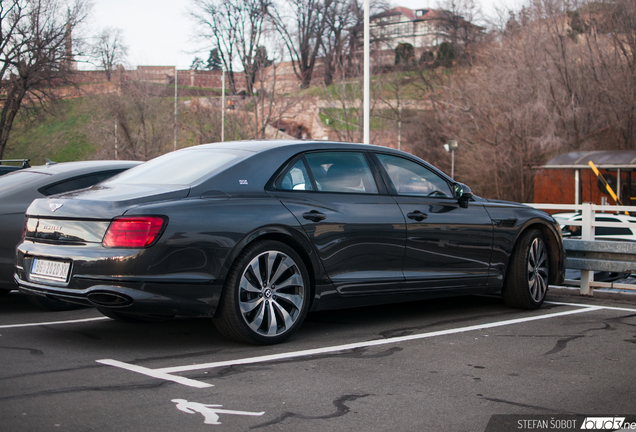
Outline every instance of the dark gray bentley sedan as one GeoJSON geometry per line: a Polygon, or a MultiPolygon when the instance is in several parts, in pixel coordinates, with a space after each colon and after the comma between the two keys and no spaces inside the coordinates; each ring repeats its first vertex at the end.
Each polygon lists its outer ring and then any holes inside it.
{"type": "Polygon", "coordinates": [[[291,335],[302,324],[306,312],[462,294],[501,292],[508,306],[536,309],[543,303],[549,284],[562,282],[565,262],[559,226],[547,213],[516,203],[487,200],[473,195],[471,190],[425,162],[409,154],[383,147],[327,142],[280,141],[212,143],[180,150],[140,165],[92,188],[35,201],[28,209],[23,239],[17,250],[15,279],[23,293],[94,306],[111,318],[130,321],[159,319],[174,316],[211,316],[220,331],[230,338],[260,344],[278,343],[291,335]]]}

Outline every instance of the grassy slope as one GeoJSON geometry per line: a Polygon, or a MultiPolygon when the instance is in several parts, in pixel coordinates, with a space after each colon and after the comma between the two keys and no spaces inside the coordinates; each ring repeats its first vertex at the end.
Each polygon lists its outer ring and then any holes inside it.
{"type": "Polygon", "coordinates": [[[58,162],[81,160],[91,158],[95,151],[94,146],[88,142],[83,130],[87,120],[87,115],[82,111],[83,98],[62,100],[52,114],[43,113],[36,119],[30,119],[20,118],[16,120],[4,155],[5,159],[29,158],[32,165],[40,165],[45,163],[45,158],[58,162]]]}

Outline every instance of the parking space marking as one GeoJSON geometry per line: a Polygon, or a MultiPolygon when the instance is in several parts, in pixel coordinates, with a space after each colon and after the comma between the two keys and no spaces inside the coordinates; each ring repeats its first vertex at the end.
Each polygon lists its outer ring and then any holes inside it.
{"type": "Polygon", "coordinates": [[[15,328],[28,327],[48,325],[70,324],[77,323],[96,321],[111,319],[107,317],[103,316],[102,317],[98,317],[82,319],[73,320],[57,321],[46,322],[32,323],[18,324],[4,325],[0,325],[0,329],[15,328]]]}
{"type": "Polygon", "coordinates": [[[99,363],[118,367],[140,373],[152,377],[169,380],[193,387],[201,388],[211,386],[210,384],[188,379],[180,380],[179,376],[171,375],[176,373],[230,366],[260,363],[330,353],[345,351],[360,348],[385,345],[421,339],[460,333],[540,320],[606,309],[604,306],[577,305],[577,309],[534,316],[474,325],[464,327],[390,338],[360,342],[334,346],[263,356],[232,360],[199,364],[153,369],[145,368],[109,359],[95,360],[99,363]]]}
{"type": "MultiPolygon", "coordinates": [[[[543,303],[547,304],[560,305],[566,306],[585,307],[591,307],[591,305],[588,305],[576,303],[554,302],[550,301],[546,301],[543,303]]],[[[609,310],[632,312],[636,313],[636,309],[632,308],[615,307],[609,306],[598,306],[599,308],[609,310]]]]}
{"type": "Polygon", "coordinates": [[[97,360],[98,363],[117,367],[149,376],[160,379],[171,381],[188,386],[198,388],[204,388],[211,387],[214,385],[178,376],[171,375],[167,373],[163,372],[159,369],[151,369],[135,365],[125,363],[114,360],[107,359],[105,360],[97,360]]]}

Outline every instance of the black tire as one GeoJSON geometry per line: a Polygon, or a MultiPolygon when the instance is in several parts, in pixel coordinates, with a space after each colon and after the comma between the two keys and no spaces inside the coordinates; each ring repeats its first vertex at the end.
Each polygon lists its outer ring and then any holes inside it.
{"type": "Polygon", "coordinates": [[[115,311],[111,309],[97,307],[96,309],[101,313],[107,317],[121,322],[133,323],[150,322],[160,322],[168,320],[173,317],[159,315],[133,314],[123,312],[115,311]]]}
{"type": "Polygon", "coordinates": [[[279,343],[286,339],[298,329],[306,316],[310,301],[310,280],[305,266],[301,258],[292,248],[281,242],[270,240],[262,240],[249,245],[236,259],[229,272],[216,314],[213,319],[215,326],[225,337],[243,342],[266,345],[279,343]]]}
{"type": "Polygon", "coordinates": [[[34,305],[41,309],[49,311],[64,311],[75,310],[86,306],[83,306],[78,304],[70,303],[63,301],[35,295],[27,295],[27,299],[34,305]]]}
{"type": "Polygon", "coordinates": [[[540,307],[544,300],[548,290],[549,272],[549,250],[542,233],[538,230],[531,230],[524,233],[517,243],[510,259],[509,268],[503,291],[504,302],[511,307],[523,309],[535,309],[540,307]]]}

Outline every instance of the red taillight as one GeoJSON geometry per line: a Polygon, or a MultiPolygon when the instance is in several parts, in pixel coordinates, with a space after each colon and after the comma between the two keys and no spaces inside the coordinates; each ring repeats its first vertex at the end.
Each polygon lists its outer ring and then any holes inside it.
{"type": "Polygon", "coordinates": [[[149,246],[156,240],[164,224],[165,219],[160,217],[121,217],[113,220],[110,225],[103,240],[103,245],[106,247],[139,248],[149,246]]]}

